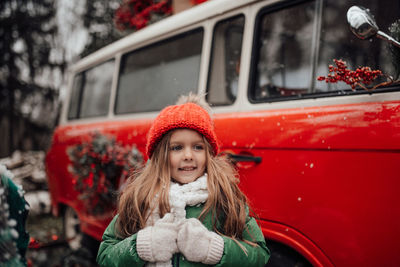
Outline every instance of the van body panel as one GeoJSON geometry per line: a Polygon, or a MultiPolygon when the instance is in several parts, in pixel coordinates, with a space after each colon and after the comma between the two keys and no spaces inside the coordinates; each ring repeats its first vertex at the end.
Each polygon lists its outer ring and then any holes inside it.
{"type": "Polygon", "coordinates": [[[400,151],[400,101],[384,101],[386,102],[362,103],[344,105],[324,106],[289,109],[245,111],[241,112],[223,113],[216,114],[216,129],[221,140],[227,140],[232,138],[232,133],[235,133],[233,143],[227,143],[227,147],[237,147],[251,149],[270,149],[274,148],[287,149],[351,150],[377,150],[400,151]]]}
{"type": "Polygon", "coordinates": [[[95,215],[91,214],[84,204],[79,198],[79,193],[75,190],[73,180],[73,175],[70,170],[71,161],[68,155],[68,151],[71,147],[84,142],[90,140],[90,134],[99,133],[105,136],[114,137],[116,141],[126,145],[135,145],[139,151],[145,155],[146,135],[151,123],[151,119],[141,119],[137,120],[124,120],[117,122],[113,121],[103,122],[98,122],[76,125],[59,126],[54,133],[52,145],[46,156],[46,167],[49,175],[48,182],[52,200],[53,212],[57,215],[60,204],[67,205],[75,209],[81,221],[81,228],[83,232],[87,233],[97,239],[100,240],[105,229],[115,213],[115,211],[108,211],[103,214],[95,215]]]}
{"type": "MultiPolygon", "coordinates": [[[[344,266],[350,263],[355,265],[372,266],[376,265],[364,261],[371,254],[376,253],[377,246],[368,240],[382,240],[382,231],[388,231],[395,236],[400,236],[400,230],[397,224],[400,220],[400,208],[393,209],[392,203],[397,203],[398,191],[398,165],[400,161],[400,101],[387,101],[381,102],[304,108],[300,109],[221,113],[215,114],[215,126],[222,153],[230,153],[257,156],[262,158],[261,164],[241,162],[237,163],[240,174],[240,187],[248,197],[261,221],[276,222],[306,235],[308,239],[319,245],[327,255],[332,255],[337,266],[344,266]],[[331,221],[336,222],[333,228],[331,221]],[[253,185],[257,178],[257,186],[253,185]],[[270,205],[276,202],[280,205],[270,205]],[[338,245],[344,249],[338,250],[338,245]],[[339,165],[332,168],[332,164],[339,165]],[[354,256],[354,249],[358,254],[354,256]]],[[[59,177],[48,180],[54,206],[58,203],[66,204],[78,210],[82,224],[82,230],[98,239],[112,217],[111,213],[95,216],[85,213],[83,204],[77,200],[77,194],[70,182],[72,178],[68,171],[69,159],[67,153],[68,147],[87,139],[88,134],[99,130],[102,134],[115,136],[116,140],[128,144],[135,144],[141,152],[145,154],[146,134],[153,119],[116,120],[75,125],[60,126],[55,132],[52,147],[47,156],[48,172],[59,177]],[[54,160],[65,163],[56,164],[54,160]]],[[[393,239],[387,238],[384,251],[379,251],[383,258],[390,258],[396,245],[393,239]]],[[[286,230],[278,234],[290,246],[290,236],[286,230]]],[[[300,249],[308,245],[297,241],[298,251],[307,257],[307,249],[300,249]]],[[[380,256],[375,264],[382,263],[380,256]]]]}
{"type": "Polygon", "coordinates": [[[217,135],[222,145],[222,152],[260,157],[262,163],[246,162],[237,163],[240,174],[240,186],[248,197],[259,217],[269,222],[279,222],[288,227],[295,229],[317,244],[328,255],[332,256],[337,266],[380,266],[388,259],[387,265],[391,265],[397,240],[390,238],[385,238],[382,231],[387,231],[394,236],[400,237],[400,230],[397,225],[400,220],[400,207],[391,205],[396,202],[399,192],[400,128],[400,101],[386,101],[388,102],[365,103],[286,110],[277,110],[216,114],[215,123],[217,135]],[[369,240],[382,240],[384,249],[369,240]],[[378,249],[380,257],[368,257],[377,253],[378,249]]]}

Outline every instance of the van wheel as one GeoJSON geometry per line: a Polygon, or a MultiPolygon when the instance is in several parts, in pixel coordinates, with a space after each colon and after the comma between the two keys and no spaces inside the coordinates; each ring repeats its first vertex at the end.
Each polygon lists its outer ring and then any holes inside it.
{"type": "Polygon", "coordinates": [[[63,223],[64,232],[64,236],[67,241],[67,242],[72,250],[76,250],[80,248],[81,244],[82,237],[82,233],[80,229],[80,222],[79,218],[74,210],[70,207],[66,207],[64,214],[63,223]]]}
{"type": "Polygon", "coordinates": [[[271,241],[267,241],[267,246],[271,252],[271,257],[265,267],[312,267],[312,265],[300,254],[293,249],[280,243],[271,241]]]}

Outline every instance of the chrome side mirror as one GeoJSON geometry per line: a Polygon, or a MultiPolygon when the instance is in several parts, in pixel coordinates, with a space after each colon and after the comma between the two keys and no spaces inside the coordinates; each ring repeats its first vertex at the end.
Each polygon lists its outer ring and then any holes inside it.
{"type": "Polygon", "coordinates": [[[383,32],[379,30],[379,29],[372,14],[370,13],[368,9],[360,6],[353,6],[348,9],[347,14],[347,19],[351,30],[358,38],[363,39],[367,39],[375,36],[389,42],[394,45],[400,48],[400,42],[399,42],[390,36],[383,32]]]}

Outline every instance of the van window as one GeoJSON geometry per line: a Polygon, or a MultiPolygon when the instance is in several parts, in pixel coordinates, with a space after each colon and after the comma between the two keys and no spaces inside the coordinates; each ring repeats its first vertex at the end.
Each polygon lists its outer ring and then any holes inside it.
{"type": "MultiPolygon", "coordinates": [[[[348,68],[354,70],[361,66],[368,66],[372,69],[378,69],[387,74],[393,75],[395,72],[392,62],[391,50],[388,43],[377,38],[372,38],[369,40],[363,40],[359,39],[349,30],[342,30],[349,28],[346,17],[347,11],[352,5],[345,1],[325,0],[322,15],[322,26],[321,31],[319,57],[316,72],[316,77],[321,76],[325,76],[329,72],[328,67],[329,64],[334,65],[332,59],[343,59],[347,64],[348,68]]],[[[388,27],[399,18],[400,11],[400,1],[384,0],[379,1],[371,0],[358,0],[356,4],[362,6],[369,8],[371,12],[374,16],[380,29],[389,34],[388,27]]],[[[349,89],[349,86],[342,82],[335,83],[315,82],[315,93],[321,92],[334,91],[344,89],[349,89]]],[[[382,82],[386,78],[377,79],[375,84],[382,82]]]]}
{"type": "Polygon", "coordinates": [[[68,117],[68,119],[75,119],[79,117],[79,107],[80,107],[79,103],[80,99],[80,95],[82,91],[83,77],[83,73],[81,73],[74,76],[73,82],[69,104],[68,117]]]}
{"type": "MultiPolygon", "coordinates": [[[[361,40],[351,33],[347,21],[347,10],[354,4],[369,8],[374,15],[378,25],[384,31],[388,32],[388,28],[397,20],[400,13],[400,2],[388,0],[379,1],[371,0],[360,0],[354,3],[332,0],[312,1],[293,6],[275,6],[261,11],[257,18],[252,67],[249,90],[249,97],[252,102],[266,102],[299,99],[306,97],[314,97],[352,93],[350,86],[343,82],[329,83],[316,81],[318,76],[326,76],[329,72],[329,65],[334,65],[333,59],[340,59],[345,60],[349,69],[354,70],[362,66],[368,66],[374,69],[378,69],[389,75],[396,74],[390,48],[387,43],[377,38],[372,38],[368,40],[361,40]],[[382,8],[384,6],[391,8],[382,8]]],[[[386,80],[386,77],[379,77],[372,86],[386,80]]],[[[365,89],[357,88],[357,93],[365,93],[365,89]]]]}
{"type": "Polygon", "coordinates": [[[103,116],[108,113],[109,103],[113,73],[114,73],[114,60],[110,60],[92,68],[75,75],[72,89],[68,114],[68,119],[86,118],[88,117],[103,116]]]}
{"type": "Polygon", "coordinates": [[[306,93],[310,85],[310,75],[312,70],[311,57],[311,53],[313,30],[313,25],[315,13],[315,2],[308,2],[303,4],[282,9],[274,12],[262,13],[258,19],[258,31],[255,50],[257,61],[255,65],[255,72],[254,87],[251,98],[256,101],[285,96],[306,93]]]}
{"type": "Polygon", "coordinates": [[[237,96],[239,74],[244,24],[244,16],[240,15],[217,23],[214,29],[212,51],[210,63],[209,78],[207,89],[207,101],[213,105],[223,105],[232,104],[235,100],[237,96]]]}
{"type": "Polygon", "coordinates": [[[115,110],[115,114],[151,111],[159,110],[165,106],[174,103],[180,94],[186,94],[191,91],[197,92],[203,36],[203,29],[197,29],[155,44],[123,55],[121,63],[115,110]]]}

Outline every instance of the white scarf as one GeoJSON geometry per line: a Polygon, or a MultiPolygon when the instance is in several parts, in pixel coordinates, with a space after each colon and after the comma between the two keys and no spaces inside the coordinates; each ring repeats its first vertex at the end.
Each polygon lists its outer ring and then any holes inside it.
{"type": "MultiPolygon", "coordinates": [[[[207,183],[207,174],[203,175],[194,181],[186,184],[181,185],[177,183],[171,181],[169,195],[169,201],[171,212],[174,216],[174,223],[179,223],[186,218],[186,212],[185,208],[187,205],[194,206],[203,203],[207,200],[208,196],[207,183]]],[[[149,217],[146,223],[146,226],[150,226],[160,219],[159,211],[157,206],[149,217]]],[[[161,262],[147,263],[146,266],[151,267],[168,267],[172,266],[171,260],[167,262],[161,262]]]]}

